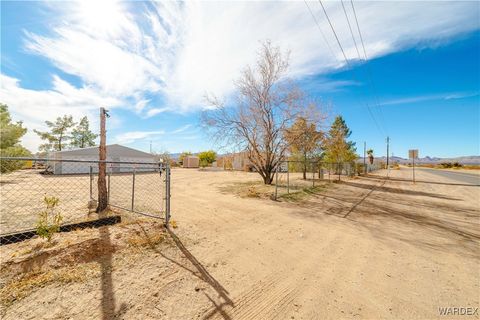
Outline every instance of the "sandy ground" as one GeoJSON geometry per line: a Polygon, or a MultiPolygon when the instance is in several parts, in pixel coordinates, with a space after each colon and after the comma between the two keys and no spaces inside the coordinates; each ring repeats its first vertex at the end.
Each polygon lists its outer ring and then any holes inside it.
{"type": "MultiPolygon", "coordinates": [[[[64,223],[70,223],[90,220],[94,218],[90,213],[89,205],[90,199],[90,175],[43,175],[38,173],[42,170],[21,170],[8,174],[1,174],[0,179],[0,201],[1,205],[0,224],[0,234],[14,233],[35,228],[38,218],[38,214],[46,208],[43,200],[45,196],[59,198],[59,204],[56,210],[62,214],[64,223]]],[[[160,177],[159,173],[136,173],[135,188],[134,211],[146,212],[163,217],[165,188],[164,177],[160,177]]],[[[112,175],[110,181],[111,188],[110,197],[110,203],[120,207],[130,209],[132,205],[132,174],[128,173],[112,175]]],[[[97,175],[92,181],[92,195],[96,200],[97,190],[97,175]]]]}
{"type": "Polygon", "coordinates": [[[331,184],[322,191],[301,202],[275,201],[268,199],[242,198],[225,191],[225,185],[259,180],[257,175],[240,172],[206,172],[176,168],[172,173],[172,215],[178,227],[165,234],[165,241],[153,241],[154,234],[162,234],[161,229],[145,232],[142,227],[128,225],[80,231],[78,235],[63,235],[50,250],[51,254],[35,258],[26,248],[34,246],[37,240],[2,247],[2,290],[12,285],[14,272],[64,268],[57,261],[75,261],[73,267],[88,266],[86,276],[68,280],[44,282],[41,286],[31,288],[28,295],[5,304],[2,310],[3,319],[57,318],[66,319],[154,319],[385,319],[423,319],[448,318],[439,314],[439,307],[479,307],[480,259],[480,187],[462,185],[427,173],[418,173],[417,180],[435,182],[411,184],[408,170],[390,170],[391,180],[385,180],[383,172],[364,178],[353,179],[331,184]],[[79,260],[64,258],[78,255],[78,240],[101,241],[109,246],[97,246],[92,257],[79,260]],[[122,239],[137,236],[152,244],[137,250],[135,246],[123,245],[122,239]],[[69,241],[75,242],[74,250],[69,248],[69,241]],[[97,248],[115,248],[104,252],[97,248]]]}

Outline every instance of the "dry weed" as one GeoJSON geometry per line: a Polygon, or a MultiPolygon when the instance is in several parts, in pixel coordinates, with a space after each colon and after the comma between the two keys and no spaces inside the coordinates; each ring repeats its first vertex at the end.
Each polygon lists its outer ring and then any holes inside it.
{"type": "Polygon", "coordinates": [[[36,289],[57,282],[65,284],[69,283],[86,281],[96,271],[98,271],[98,265],[94,264],[84,264],[80,265],[45,271],[38,271],[26,273],[18,276],[12,279],[3,286],[0,290],[0,302],[3,307],[7,307],[16,301],[24,298],[36,289]]]}

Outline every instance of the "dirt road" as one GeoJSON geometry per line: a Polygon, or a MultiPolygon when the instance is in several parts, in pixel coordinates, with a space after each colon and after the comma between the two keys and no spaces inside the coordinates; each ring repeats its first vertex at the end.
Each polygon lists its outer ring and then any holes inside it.
{"type": "Polygon", "coordinates": [[[479,187],[463,185],[443,177],[432,177],[426,172],[419,172],[417,179],[435,182],[411,184],[407,170],[390,171],[391,180],[385,180],[383,172],[364,178],[353,179],[336,184],[300,203],[279,202],[263,199],[242,198],[220,191],[224,184],[257,180],[257,175],[240,172],[205,172],[177,168],[172,174],[172,209],[178,228],[172,229],[171,246],[160,246],[128,263],[114,257],[111,268],[110,288],[106,300],[104,279],[94,278],[85,283],[57,284],[43,287],[9,307],[4,315],[6,319],[27,318],[39,313],[49,318],[98,318],[147,319],[151,318],[174,319],[419,319],[446,318],[439,315],[440,307],[479,307],[480,260],[479,187]]]}

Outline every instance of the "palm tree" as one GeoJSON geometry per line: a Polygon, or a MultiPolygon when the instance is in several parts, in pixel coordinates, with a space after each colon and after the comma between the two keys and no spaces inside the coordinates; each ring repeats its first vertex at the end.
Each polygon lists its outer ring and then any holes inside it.
{"type": "Polygon", "coordinates": [[[373,164],[374,160],[373,149],[369,149],[368,151],[367,149],[367,153],[369,160],[370,164],[373,164]]]}

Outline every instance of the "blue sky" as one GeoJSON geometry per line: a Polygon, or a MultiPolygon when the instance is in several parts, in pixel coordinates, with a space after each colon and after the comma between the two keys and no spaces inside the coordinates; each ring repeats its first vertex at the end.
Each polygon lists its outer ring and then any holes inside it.
{"type": "MultiPolygon", "coordinates": [[[[478,2],[355,2],[355,7],[369,61],[359,58],[340,2],[326,2],[326,8],[350,64],[346,65],[339,47],[318,2],[308,2],[319,24],[318,28],[304,2],[241,2],[225,3],[207,2],[185,3],[88,1],[76,2],[1,2],[1,78],[0,101],[8,104],[15,120],[23,120],[29,131],[22,142],[34,152],[40,141],[32,129],[45,129],[44,121],[66,114],[72,114],[76,120],[87,114],[95,129],[98,125],[98,106],[110,108],[111,117],[108,121],[108,142],[122,144],[148,151],[151,140],[154,151],[199,151],[216,147],[199,127],[199,115],[205,106],[204,95],[212,93],[228,99],[234,92],[233,81],[245,65],[253,63],[260,41],[269,40],[290,52],[290,74],[308,94],[322,102],[331,119],[337,114],[344,116],[360,151],[364,141],[380,155],[385,154],[385,137],[390,136],[392,153],[406,158],[408,148],[419,148],[421,155],[448,157],[479,154],[480,92],[480,6],[478,2]]],[[[360,51],[360,41],[350,3],[345,1],[347,15],[360,51]]]]}

